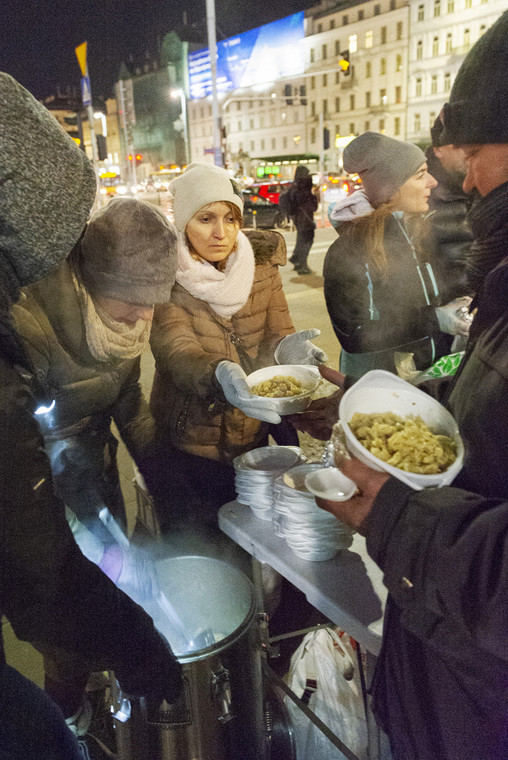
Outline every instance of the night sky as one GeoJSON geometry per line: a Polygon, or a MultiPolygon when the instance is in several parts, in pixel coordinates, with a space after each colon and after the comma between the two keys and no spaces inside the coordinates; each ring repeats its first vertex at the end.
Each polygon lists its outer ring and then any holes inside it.
{"type": "MultiPolygon", "coordinates": [[[[141,61],[148,50],[152,58],[156,56],[158,43],[165,33],[182,26],[184,11],[187,15],[187,22],[201,28],[206,45],[206,0],[0,0],[0,70],[12,75],[40,99],[55,93],[58,85],[64,93],[68,87],[75,88],[78,94],[81,74],[74,51],[75,47],[84,41],[88,41],[88,64],[94,98],[111,94],[121,62],[141,61]]],[[[314,0],[278,0],[273,5],[263,0],[216,0],[217,40],[223,39],[312,6],[314,0]]]]}

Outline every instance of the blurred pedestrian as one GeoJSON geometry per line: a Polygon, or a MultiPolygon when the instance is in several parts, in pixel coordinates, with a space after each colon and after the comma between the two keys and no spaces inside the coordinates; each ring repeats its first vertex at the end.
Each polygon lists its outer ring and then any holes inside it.
{"type": "MultiPolygon", "coordinates": [[[[336,462],[357,484],[359,493],[345,503],[318,500],[318,504],[365,535],[369,552],[382,569],[389,594],[385,617],[382,648],[372,686],[374,710],[381,726],[387,731],[395,760],[480,760],[506,760],[508,752],[508,361],[508,86],[504,73],[508,66],[508,11],[475,44],[458,72],[444,116],[443,142],[462,148],[467,165],[464,192],[478,191],[481,197],[469,215],[474,239],[471,251],[478,313],[472,324],[466,355],[453,382],[446,402],[458,425],[465,447],[464,467],[450,487],[415,491],[398,480],[339,453],[336,462]]],[[[336,381],[343,386],[344,378],[336,375],[336,381]]]]}
{"type": "MultiPolygon", "coordinates": [[[[154,628],[152,620],[81,553],[66,522],[63,504],[54,494],[50,465],[44,450],[44,442],[34,413],[37,405],[26,380],[37,376],[8,314],[22,287],[54,270],[71,251],[85,226],[96,192],[96,177],[85,155],[63,131],[50,113],[10,76],[0,72],[0,307],[1,346],[0,351],[1,420],[0,431],[0,573],[1,607],[19,639],[76,654],[91,670],[113,669],[123,688],[133,695],[173,702],[181,690],[180,668],[167,643],[154,628]]],[[[11,760],[76,760],[80,750],[59,709],[38,688],[6,665],[3,655],[0,664],[0,755],[11,760]]]]}
{"type": "Polygon", "coordinates": [[[375,132],[365,132],[346,146],[343,158],[346,171],[360,174],[363,187],[335,205],[331,215],[332,223],[339,229],[339,237],[329,249],[324,262],[324,293],[330,319],[341,346],[340,369],[347,374],[359,376],[374,368],[397,372],[395,353],[412,354],[416,370],[425,370],[450,350],[448,335],[468,335],[469,323],[462,318],[460,309],[469,305],[471,298],[458,299],[439,306],[439,288],[426,252],[421,247],[420,217],[427,212],[430,193],[436,182],[428,171],[425,155],[417,146],[375,132]]]}
{"type": "Polygon", "coordinates": [[[296,167],[293,183],[288,192],[292,220],[297,232],[296,242],[292,255],[288,261],[294,265],[294,270],[300,275],[312,274],[308,264],[308,258],[314,239],[316,225],[314,221],[314,214],[318,207],[319,188],[314,188],[311,174],[306,166],[302,165],[296,167]]]}
{"type": "Polygon", "coordinates": [[[429,173],[437,180],[438,185],[432,188],[429,200],[429,213],[427,233],[425,244],[429,246],[429,258],[436,276],[440,293],[440,304],[443,305],[455,298],[472,294],[467,278],[466,263],[473,237],[466,214],[473,200],[470,194],[465,193],[462,187],[467,168],[462,150],[452,145],[441,145],[444,126],[441,112],[431,129],[432,145],[426,150],[426,155],[429,173]]]}

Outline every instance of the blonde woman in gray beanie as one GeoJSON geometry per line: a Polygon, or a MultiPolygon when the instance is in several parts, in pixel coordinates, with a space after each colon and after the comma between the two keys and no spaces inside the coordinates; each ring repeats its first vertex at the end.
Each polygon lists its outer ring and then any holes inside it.
{"type": "MultiPolygon", "coordinates": [[[[39,387],[46,393],[36,413],[51,466],[56,491],[66,506],[68,521],[82,552],[138,603],[157,594],[157,579],[152,564],[137,549],[118,543],[118,530],[127,525],[116,459],[117,441],[110,428],[113,421],[127,449],[143,474],[144,461],[153,457],[155,449],[154,422],[140,386],[140,356],[148,343],[155,304],[168,302],[176,273],[176,230],[154,205],[133,199],[115,199],[92,217],[71,254],[53,273],[25,288],[12,310],[16,327],[34,367],[39,387]]],[[[83,696],[90,669],[72,656],[62,658],[51,648],[44,648],[46,688],[79,734],[86,732],[89,712],[83,696]]]]}
{"type": "Polygon", "coordinates": [[[308,340],[318,334],[317,329],[295,333],[289,313],[278,268],[286,262],[285,242],[281,235],[274,232],[254,232],[249,236],[242,231],[243,200],[241,191],[225,170],[212,165],[194,163],[172,185],[174,219],[179,236],[176,282],[170,303],[156,308],[151,343],[156,362],[156,371],[151,403],[158,431],[167,451],[169,515],[160,515],[163,523],[174,521],[178,509],[185,510],[189,518],[201,511],[202,518],[216,526],[218,507],[235,496],[233,458],[267,442],[269,423],[276,425],[282,421],[268,400],[256,400],[250,393],[245,380],[247,372],[276,363],[318,363],[327,357],[308,340]]]}
{"type": "Polygon", "coordinates": [[[340,237],[329,249],[324,263],[324,290],[327,307],[334,330],[341,345],[340,367],[343,372],[357,377],[372,369],[384,369],[396,373],[395,352],[412,353],[417,370],[426,369],[436,360],[450,351],[453,335],[467,336],[470,322],[462,316],[472,300],[465,296],[439,307],[439,289],[432,267],[419,243],[418,223],[427,211],[430,192],[437,183],[428,172],[424,153],[415,145],[372,132],[366,132],[352,141],[344,151],[344,167],[348,172],[359,174],[364,186],[333,208],[330,218],[340,237]]]}

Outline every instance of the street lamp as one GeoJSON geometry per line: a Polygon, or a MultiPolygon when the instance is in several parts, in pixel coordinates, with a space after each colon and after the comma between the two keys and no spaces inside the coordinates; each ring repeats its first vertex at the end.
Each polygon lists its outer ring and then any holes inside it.
{"type": "Polygon", "coordinates": [[[184,137],[185,153],[185,159],[184,163],[187,164],[190,159],[189,151],[188,134],[188,129],[186,104],[186,99],[184,91],[181,89],[174,89],[170,91],[171,98],[180,98],[181,108],[181,116],[183,128],[184,137]]]}
{"type": "Polygon", "coordinates": [[[102,135],[107,138],[107,122],[105,114],[102,112],[96,112],[92,115],[94,115],[94,119],[99,120],[101,121],[102,127],[102,135]]]}

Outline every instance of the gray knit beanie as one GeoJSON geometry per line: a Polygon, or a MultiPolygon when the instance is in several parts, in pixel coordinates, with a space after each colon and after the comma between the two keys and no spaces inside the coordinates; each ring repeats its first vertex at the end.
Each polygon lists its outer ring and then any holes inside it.
{"type": "Polygon", "coordinates": [[[96,178],[92,167],[85,154],[64,131],[46,108],[8,74],[0,72],[0,274],[5,287],[12,297],[20,287],[43,277],[60,263],[70,252],[81,235],[89,216],[96,192],[96,178]]]}
{"type": "Polygon", "coordinates": [[[175,225],[179,231],[183,233],[189,221],[199,209],[208,204],[215,202],[229,202],[235,204],[243,215],[243,199],[240,187],[230,176],[226,170],[211,164],[201,163],[191,163],[183,174],[172,182],[169,189],[173,196],[173,209],[175,225]]]}
{"type": "Polygon", "coordinates": [[[465,145],[470,144],[491,144],[508,143],[508,89],[507,82],[508,60],[508,10],[486,31],[469,52],[462,64],[453,85],[449,102],[444,108],[444,120],[445,128],[441,138],[441,144],[465,145]]]}
{"type": "Polygon", "coordinates": [[[93,216],[88,225],[80,245],[79,263],[83,281],[91,295],[99,295],[141,305],[152,305],[169,301],[172,287],[175,281],[177,262],[177,236],[173,225],[154,205],[136,199],[116,198],[93,216]]]}
{"type": "Polygon", "coordinates": [[[343,167],[349,173],[357,173],[361,177],[365,192],[372,206],[376,208],[391,199],[402,185],[427,161],[423,151],[414,144],[397,140],[382,134],[368,131],[353,140],[345,149],[343,155],[343,167]]]}

